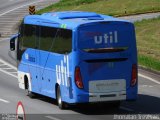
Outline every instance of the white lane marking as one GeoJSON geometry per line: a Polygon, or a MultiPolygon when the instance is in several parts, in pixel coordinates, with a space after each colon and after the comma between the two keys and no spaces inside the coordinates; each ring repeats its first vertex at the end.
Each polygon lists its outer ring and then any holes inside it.
{"type": "Polygon", "coordinates": [[[135,110],[128,108],[121,106],[120,109],[132,112],[133,111],[135,110]]]}
{"type": "Polygon", "coordinates": [[[53,120],[61,120],[61,119],[50,116],[44,116],[47,118],[53,120]]]}
{"type": "Polygon", "coordinates": [[[17,74],[17,72],[10,72],[11,74],[14,73],[12,74],[17,74]]]}
{"type": "Polygon", "coordinates": [[[5,103],[9,103],[9,101],[5,100],[0,98],[0,101],[5,103]]]}
{"type": "Polygon", "coordinates": [[[3,64],[8,66],[15,70],[17,70],[17,68],[9,63],[1,59],[0,58],[0,62],[3,63],[3,64]]]}
{"type": "Polygon", "coordinates": [[[142,85],[142,87],[147,87],[149,85],[142,85]]]}
{"type": "Polygon", "coordinates": [[[13,68],[9,68],[5,67],[7,68],[0,68],[0,69],[7,70],[9,70],[13,68]]]}
{"type": "MultiPolygon", "coordinates": [[[[17,70],[17,68],[16,67],[12,65],[7,62],[3,61],[5,60],[0,59],[0,63],[3,63],[1,64],[6,65],[15,70],[17,70]]],[[[11,74],[11,72],[5,71],[7,69],[1,68],[0,67],[0,72],[2,72],[9,75],[14,77],[17,78],[19,78],[15,75],[11,74]]]]}
{"type": "Polygon", "coordinates": [[[18,9],[32,4],[37,3],[43,1],[41,0],[39,1],[37,1],[23,5],[10,10],[5,12],[1,14],[0,15],[1,16],[2,16],[8,13],[18,9]]]}
{"type": "Polygon", "coordinates": [[[152,78],[139,73],[138,76],[142,77],[155,83],[160,84],[160,82],[159,81],[152,78]]]}
{"type": "Polygon", "coordinates": [[[142,85],[142,87],[150,87],[150,88],[154,86],[148,85],[142,85]]]}
{"type": "Polygon", "coordinates": [[[2,72],[9,75],[14,77],[17,78],[19,78],[15,75],[11,74],[11,73],[4,70],[0,69],[0,72],[2,72]]]}

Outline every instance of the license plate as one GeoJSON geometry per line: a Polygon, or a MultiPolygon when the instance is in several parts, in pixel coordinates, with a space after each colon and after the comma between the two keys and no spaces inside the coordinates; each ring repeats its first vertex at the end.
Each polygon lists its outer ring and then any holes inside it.
{"type": "Polygon", "coordinates": [[[89,81],[89,92],[113,92],[126,90],[126,80],[124,79],[115,79],[111,80],[103,80],[89,81]]]}

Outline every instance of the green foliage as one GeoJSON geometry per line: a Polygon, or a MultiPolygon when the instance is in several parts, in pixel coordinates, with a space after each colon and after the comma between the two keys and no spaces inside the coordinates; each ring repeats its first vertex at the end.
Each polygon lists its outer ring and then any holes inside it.
{"type": "Polygon", "coordinates": [[[160,17],[158,18],[156,18],[148,20],[144,20],[135,23],[136,29],[137,42],[139,57],[139,63],[144,66],[149,67],[147,68],[158,70],[160,71],[160,17]]]}
{"type": "Polygon", "coordinates": [[[45,12],[56,11],[77,10],[75,11],[88,11],[100,13],[110,15],[117,16],[121,16],[135,14],[150,12],[155,12],[160,11],[160,0],[60,0],[58,3],[54,4],[51,5],[37,12],[37,14],[40,14],[45,12]]]}
{"type": "Polygon", "coordinates": [[[65,6],[76,5],[85,4],[92,3],[97,1],[99,0],[73,0],[75,1],[71,0],[60,0],[60,2],[56,3],[55,6],[61,6],[59,7],[65,6]]]}
{"type": "Polygon", "coordinates": [[[160,61],[153,58],[142,55],[139,55],[138,57],[138,61],[140,65],[144,66],[149,69],[160,71],[160,61]]]}

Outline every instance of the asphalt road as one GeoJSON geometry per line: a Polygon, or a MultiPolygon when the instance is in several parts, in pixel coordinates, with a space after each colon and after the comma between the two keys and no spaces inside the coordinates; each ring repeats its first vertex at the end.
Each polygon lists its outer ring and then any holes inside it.
{"type": "MultiPolygon", "coordinates": [[[[160,118],[160,106],[159,108],[160,102],[160,76],[158,75],[141,70],[139,70],[139,92],[137,101],[131,102],[122,102],[121,106],[119,110],[115,110],[107,106],[100,105],[92,106],[84,106],[78,107],[72,106],[68,109],[64,110],[60,110],[53,99],[50,99],[46,97],[41,96],[37,96],[35,99],[31,99],[27,96],[26,95],[24,90],[19,89],[18,84],[18,82],[16,76],[16,71],[14,66],[16,66],[15,54],[14,53],[9,51],[9,39],[4,39],[0,41],[0,115],[0,119],[2,119],[8,116],[9,118],[8,114],[15,114],[16,112],[17,103],[21,100],[23,104],[25,109],[25,113],[29,115],[27,115],[27,120],[33,119],[33,120],[37,119],[56,120],[71,120],[69,119],[76,120],[99,120],[114,119],[118,119],[116,115],[130,115],[130,117],[135,117],[134,115],[140,114],[139,115],[141,116],[135,116],[138,117],[144,117],[141,115],[151,114],[153,115],[158,114],[160,118]]],[[[0,3],[0,14],[8,10],[7,6],[10,7],[12,3],[7,3],[12,0],[1,0],[0,3]],[[2,2],[3,3],[5,3],[6,7],[3,8],[2,2]]],[[[16,3],[18,0],[14,2],[13,4],[17,4],[16,3]]],[[[10,116],[10,118],[11,118],[15,116],[10,116]]],[[[20,4],[24,4],[26,3],[22,3],[20,4]]]]}
{"type": "MultiPolygon", "coordinates": [[[[32,2],[32,0],[4,0],[0,0],[0,13],[3,13],[11,9],[21,5],[25,4],[29,2],[32,2]]],[[[36,0],[33,0],[34,1],[36,0]]]]}
{"type": "Polygon", "coordinates": [[[8,0],[10,1],[6,0],[8,1],[1,1],[0,4],[1,5],[0,8],[0,39],[1,41],[4,37],[5,38],[9,37],[17,32],[18,28],[18,24],[20,24],[20,19],[21,21],[24,16],[29,14],[28,10],[28,6],[30,5],[34,5],[36,9],[37,10],[54,3],[54,2],[58,0],[19,0],[21,1],[17,0],[16,1],[14,0],[8,0]]]}

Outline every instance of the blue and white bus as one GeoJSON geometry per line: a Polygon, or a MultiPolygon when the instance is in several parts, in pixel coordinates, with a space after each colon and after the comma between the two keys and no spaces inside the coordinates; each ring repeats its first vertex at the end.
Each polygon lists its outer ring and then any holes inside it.
{"type": "Polygon", "coordinates": [[[29,15],[24,17],[18,33],[10,39],[10,46],[12,51],[16,50],[18,63],[18,79],[19,87],[26,90],[30,98],[35,93],[50,97],[56,99],[60,108],[63,109],[66,104],[86,103],[111,102],[119,103],[119,101],[130,100],[136,100],[137,96],[137,53],[135,31],[134,26],[131,22],[100,14],[90,12],[74,11],[66,11],[62,12],[57,12],[45,13],[41,15],[29,15]],[[15,40],[17,40],[17,45],[15,44],[15,40]]]}

